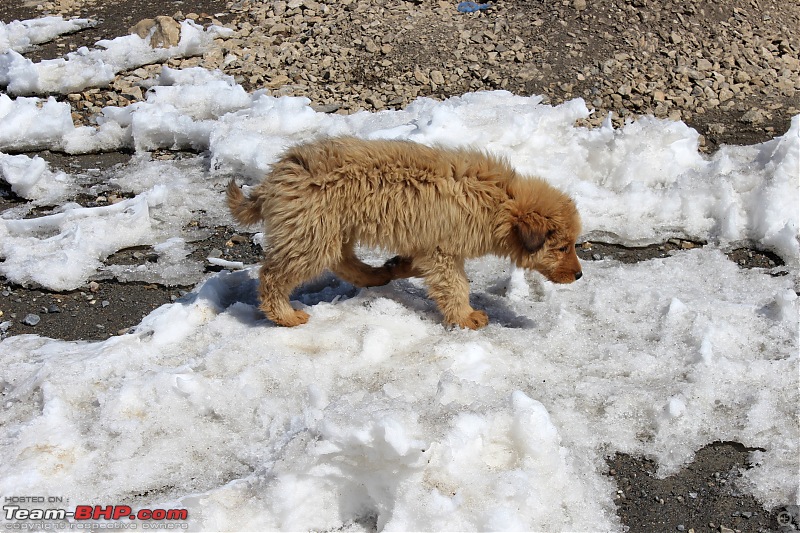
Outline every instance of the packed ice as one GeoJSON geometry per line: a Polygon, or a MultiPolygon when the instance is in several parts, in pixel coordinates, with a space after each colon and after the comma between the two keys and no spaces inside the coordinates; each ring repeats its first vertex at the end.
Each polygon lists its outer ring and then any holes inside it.
{"type": "MultiPolygon", "coordinates": [[[[171,58],[198,55],[213,38],[231,32],[215,25],[206,30],[189,20],[181,23],[179,44],[169,47],[150,46],[151,35],[144,38],[134,34],[109,40],[98,41],[93,49],[82,47],[62,58],[45,60],[36,63],[26,58],[15,49],[13,41],[6,50],[0,49],[0,82],[9,94],[22,95],[77,92],[87,88],[110,85],[117,73],[144,65],[161,62],[171,58]]],[[[65,32],[55,16],[54,24],[61,33],[65,32]]],[[[34,25],[33,29],[41,32],[41,28],[34,25]]],[[[18,36],[15,41],[21,40],[18,36]]]]}
{"type": "MultiPolygon", "coordinates": [[[[144,99],[125,108],[107,107],[93,126],[74,126],[68,104],[51,98],[0,95],[0,177],[16,195],[53,212],[35,217],[24,205],[0,215],[0,275],[12,283],[61,291],[79,288],[95,278],[197,285],[185,298],[154,310],[131,332],[101,342],[66,342],[32,334],[6,337],[1,342],[0,494],[65,495],[72,503],[187,509],[192,530],[620,530],[606,457],[620,452],[652,457],[658,464],[658,475],[671,475],[711,441],[735,441],[757,450],[743,475],[743,489],[770,507],[798,503],[798,269],[799,267],[800,115],[793,118],[788,133],[757,146],[726,146],[709,156],[700,152],[697,131],[677,122],[647,117],[588,129],[575,123],[593,113],[580,98],[557,106],[501,91],[474,93],[439,101],[423,98],[400,110],[347,115],[316,113],[307,99],[248,93],[229,76],[201,69],[162,69],[144,99]],[[208,274],[192,255],[193,220],[210,226],[232,223],[223,203],[223,185],[233,176],[251,186],[267,171],[283,148],[326,135],[407,139],[427,144],[473,146],[506,158],[519,172],[546,178],[571,195],[582,212],[585,240],[643,246],[676,237],[706,244],[668,256],[628,265],[610,258],[585,262],[582,280],[563,287],[490,256],[467,263],[474,306],[487,310],[491,323],[479,332],[442,327],[437,311],[419,279],[360,290],[328,274],[298,289],[292,298],[312,315],[309,324],[297,328],[275,328],[257,309],[257,266],[210,259],[228,270],[208,274]],[[74,202],[86,177],[52,169],[39,157],[18,153],[39,148],[84,155],[98,151],[134,150],[129,164],[105,171],[95,186],[126,192],[132,197],[105,207],[85,207],[74,202]],[[740,245],[773,252],[784,264],[770,269],[740,269],[725,253],[740,245]],[[104,265],[104,259],[131,246],[152,246],[157,260],[146,265],[104,265]],[[188,150],[196,155],[165,161],[150,157],[151,150],[188,150]]],[[[11,94],[39,93],[44,62],[34,69],[15,47],[26,49],[17,24],[14,43],[0,56],[0,81],[11,94]]],[[[63,61],[111,65],[110,72],[138,53],[131,35],[98,44],[63,61]]],[[[71,92],[77,83],[68,68],[47,73],[48,93],[71,92]]],[[[360,250],[372,262],[384,257],[380,250],[360,250]]],[[[0,27],[0,51],[11,24],[0,27]]],[[[202,28],[189,27],[202,47],[202,28]]]]}
{"type": "Polygon", "coordinates": [[[8,23],[0,21],[0,52],[4,53],[10,50],[22,53],[26,52],[36,45],[48,42],[61,35],[72,33],[94,26],[95,22],[89,19],[82,19],[78,18],[66,20],[59,16],[48,16],[43,18],[21,21],[16,20],[8,23]]]}

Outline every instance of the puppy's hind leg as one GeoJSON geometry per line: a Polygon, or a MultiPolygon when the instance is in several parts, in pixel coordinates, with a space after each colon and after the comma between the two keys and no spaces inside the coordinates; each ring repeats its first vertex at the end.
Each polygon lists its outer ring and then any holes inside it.
{"type": "Polygon", "coordinates": [[[488,324],[488,317],[485,312],[473,309],[469,303],[469,283],[464,270],[464,263],[463,258],[448,255],[437,251],[427,257],[415,259],[414,266],[422,272],[427,285],[429,295],[437,304],[444,317],[446,323],[470,329],[478,329],[488,324]]]}
{"type": "Polygon", "coordinates": [[[395,279],[408,277],[411,272],[411,259],[396,257],[387,261],[382,267],[373,267],[362,262],[355,254],[352,244],[348,243],[343,246],[341,260],[330,269],[343,279],[359,287],[367,287],[384,285],[395,279]]]}
{"type": "Polygon", "coordinates": [[[289,296],[294,288],[304,281],[318,275],[319,271],[314,271],[296,261],[277,261],[272,257],[268,257],[264,262],[260,270],[259,281],[260,308],[269,319],[277,325],[291,327],[306,323],[310,315],[304,311],[293,309],[289,302],[289,296]]]}
{"type": "Polygon", "coordinates": [[[407,256],[399,256],[399,255],[391,258],[384,263],[383,268],[389,269],[394,279],[400,279],[412,277],[422,277],[422,273],[414,264],[414,258],[407,256]]]}

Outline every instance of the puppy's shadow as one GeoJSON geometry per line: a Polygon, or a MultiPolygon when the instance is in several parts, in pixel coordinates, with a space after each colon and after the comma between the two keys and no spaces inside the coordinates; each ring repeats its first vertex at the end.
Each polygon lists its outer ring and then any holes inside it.
{"type": "Polygon", "coordinates": [[[471,294],[470,299],[470,303],[474,308],[484,310],[489,317],[490,323],[495,323],[511,329],[534,329],[536,325],[535,321],[523,315],[518,314],[514,309],[509,306],[506,298],[498,296],[485,292],[476,292],[471,294]]]}
{"type": "MultiPolygon", "coordinates": [[[[370,291],[370,295],[392,299],[414,312],[428,316],[432,321],[441,321],[441,315],[435,303],[428,297],[426,289],[416,280],[401,279],[393,281],[386,285],[362,289],[340,279],[330,272],[325,272],[321,277],[300,286],[292,293],[291,298],[309,306],[324,302],[330,303],[351,298],[357,295],[363,290],[370,291]]],[[[507,328],[518,329],[531,329],[537,326],[530,318],[519,314],[509,306],[505,297],[487,292],[470,292],[470,302],[473,307],[483,310],[489,315],[490,323],[495,323],[507,328]]]]}
{"type": "MultiPolygon", "coordinates": [[[[370,291],[371,296],[392,299],[414,312],[428,316],[431,321],[441,321],[441,316],[435,303],[428,297],[426,289],[418,283],[406,279],[396,280],[386,285],[364,289],[355,286],[326,271],[319,277],[301,285],[292,292],[290,299],[311,307],[323,302],[332,303],[343,301],[355,297],[362,291],[370,291]]],[[[224,277],[224,289],[213,295],[218,305],[240,321],[250,324],[267,320],[265,315],[259,310],[258,289],[258,280],[248,277],[241,271],[224,277]]],[[[535,327],[534,321],[515,312],[509,305],[503,296],[482,291],[470,293],[470,303],[477,309],[484,310],[489,316],[490,322],[514,329],[530,329],[535,327]]],[[[193,294],[191,300],[205,296],[193,294]]]]}
{"type": "Polygon", "coordinates": [[[354,297],[361,294],[368,300],[379,298],[385,298],[394,300],[412,311],[422,314],[430,314],[433,320],[436,320],[435,316],[438,311],[434,302],[428,298],[425,288],[421,287],[406,279],[395,280],[385,285],[362,288],[340,279],[333,273],[327,271],[316,279],[305,283],[292,292],[290,299],[300,302],[310,307],[323,302],[331,303],[340,302],[354,297]]]}
{"type": "Polygon", "coordinates": [[[315,279],[304,283],[295,289],[290,296],[290,300],[296,300],[308,306],[313,306],[319,303],[325,302],[330,303],[349,299],[358,294],[361,289],[339,278],[330,272],[326,271],[322,275],[315,279]]]}
{"type": "MultiPolygon", "coordinates": [[[[312,307],[323,302],[332,303],[349,299],[358,294],[360,289],[328,272],[324,272],[320,277],[302,284],[292,291],[290,301],[297,301],[307,306],[312,307]]],[[[220,302],[222,307],[235,318],[241,322],[249,324],[266,321],[269,325],[273,325],[259,308],[259,300],[258,296],[259,280],[251,278],[241,279],[239,284],[231,289],[220,302]]]]}

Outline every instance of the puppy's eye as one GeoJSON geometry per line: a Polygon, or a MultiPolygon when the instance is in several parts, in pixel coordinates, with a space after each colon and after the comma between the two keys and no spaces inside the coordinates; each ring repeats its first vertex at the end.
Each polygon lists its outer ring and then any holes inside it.
{"type": "Polygon", "coordinates": [[[558,251],[562,253],[566,253],[568,252],[570,247],[568,246],[564,246],[558,249],[558,251]]]}

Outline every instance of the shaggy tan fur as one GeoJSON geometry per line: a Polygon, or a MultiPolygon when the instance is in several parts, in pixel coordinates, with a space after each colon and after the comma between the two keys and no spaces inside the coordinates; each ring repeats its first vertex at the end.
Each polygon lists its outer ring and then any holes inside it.
{"type": "Polygon", "coordinates": [[[464,259],[490,254],[509,257],[520,267],[537,270],[554,283],[571,283],[582,276],[574,245],[580,232],[580,219],[572,199],[540,179],[520,176],[504,161],[478,151],[433,148],[406,141],[369,141],[342,137],[295,146],[285,153],[247,199],[233,180],[227,188],[227,203],[237,222],[247,225],[263,223],[268,247],[260,272],[260,307],[269,319],[279,325],[294,326],[307,322],[308,313],[291,308],[288,297],[295,286],[319,275],[326,267],[345,280],[360,287],[385,284],[394,279],[416,276],[424,277],[430,296],[438,305],[447,323],[474,329],[487,325],[488,316],[469,305],[469,285],[464,269],[464,259]],[[379,267],[368,266],[355,256],[354,246],[359,243],[399,254],[379,267]]]}

